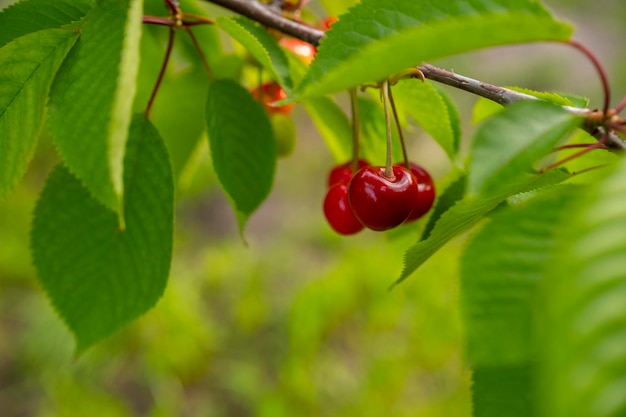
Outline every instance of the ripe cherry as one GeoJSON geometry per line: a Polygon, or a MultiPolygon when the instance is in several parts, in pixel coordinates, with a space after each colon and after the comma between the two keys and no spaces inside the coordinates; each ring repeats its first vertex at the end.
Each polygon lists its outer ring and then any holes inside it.
{"type": "MultiPolygon", "coordinates": [[[[347,162],[340,165],[335,166],[330,172],[328,178],[328,186],[330,187],[335,184],[339,183],[347,185],[351,179],[354,173],[351,167],[353,162],[347,162]]],[[[367,161],[360,159],[357,162],[358,166],[357,171],[362,168],[370,165],[367,161]]]]}
{"type": "Polygon", "coordinates": [[[324,214],[330,226],[339,234],[348,235],[354,234],[362,230],[364,227],[357,219],[350,208],[348,200],[348,186],[344,184],[338,183],[333,186],[328,190],[324,200],[323,206],[324,214]]]}
{"type": "Polygon", "coordinates": [[[417,181],[418,187],[418,195],[415,207],[405,222],[410,222],[416,220],[424,215],[432,208],[435,198],[436,191],[435,193],[434,181],[428,172],[424,168],[417,164],[411,162],[410,164],[411,172],[417,181]]]}
{"type": "Polygon", "coordinates": [[[330,29],[332,24],[338,21],[339,20],[337,17],[333,16],[330,16],[326,18],[321,22],[321,26],[322,30],[326,31],[330,29]]]}
{"type": "Polygon", "coordinates": [[[292,110],[294,106],[293,103],[282,106],[273,105],[272,103],[285,99],[288,96],[281,86],[277,82],[274,81],[263,84],[260,88],[256,88],[251,91],[252,96],[257,100],[261,101],[265,109],[269,115],[276,114],[281,114],[288,115],[292,110]]]}
{"type": "Polygon", "coordinates": [[[350,206],[357,219],[365,226],[373,230],[380,231],[391,229],[403,223],[414,209],[418,191],[417,182],[409,170],[400,166],[393,166],[393,176],[387,177],[385,173],[385,167],[377,166],[369,166],[358,171],[351,180],[348,187],[348,195],[350,206]]]}
{"type": "Polygon", "coordinates": [[[306,42],[296,38],[286,37],[282,37],[279,42],[281,46],[291,51],[299,57],[305,64],[309,65],[313,60],[317,51],[316,47],[306,42]]]}

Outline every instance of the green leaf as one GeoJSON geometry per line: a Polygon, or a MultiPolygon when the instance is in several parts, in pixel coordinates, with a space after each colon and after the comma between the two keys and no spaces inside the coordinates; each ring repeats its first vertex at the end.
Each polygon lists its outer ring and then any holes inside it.
{"type": "Polygon", "coordinates": [[[335,101],[327,97],[312,97],[303,101],[303,105],[337,163],[343,163],[352,159],[352,129],[350,121],[341,108],[337,105],[335,101]]]}
{"type": "Polygon", "coordinates": [[[454,159],[458,151],[459,141],[459,119],[449,113],[450,102],[445,101],[440,90],[435,89],[430,82],[421,82],[413,80],[404,80],[393,87],[393,95],[400,112],[407,112],[442,148],[450,159],[454,159]]]}
{"type": "Polygon", "coordinates": [[[12,190],[25,172],[34,152],[45,112],[46,98],[55,75],[64,59],[78,38],[78,33],[57,29],[50,29],[29,34],[19,38],[0,48],[0,122],[0,202],[12,190]]]}
{"type": "Polygon", "coordinates": [[[143,115],[139,114],[134,117],[131,125],[124,164],[124,179],[127,195],[125,201],[126,229],[122,231],[118,228],[116,213],[103,206],[64,166],[58,166],[50,175],[35,209],[31,241],[34,262],[41,282],[57,311],[75,335],[78,353],[111,334],[152,307],[163,293],[169,272],[173,237],[173,182],[167,152],[157,131],[143,115]]]}
{"type": "Polygon", "coordinates": [[[232,80],[219,80],[212,83],[209,88],[206,110],[207,127],[211,152],[215,171],[222,187],[229,197],[237,216],[239,227],[242,233],[248,218],[256,210],[269,194],[272,187],[276,161],[276,147],[271,125],[264,109],[242,86],[232,80]]]}
{"type": "Polygon", "coordinates": [[[624,351],[626,344],[626,270],[625,265],[626,237],[626,164],[623,158],[609,175],[580,194],[578,207],[568,213],[568,217],[561,230],[558,253],[551,259],[549,273],[542,291],[542,304],[547,307],[538,313],[542,318],[540,333],[546,366],[540,380],[545,383],[540,389],[544,394],[544,415],[555,417],[616,417],[626,415],[626,388],[625,384],[626,366],[624,351]]]}
{"type": "Polygon", "coordinates": [[[538,2],[529,0],[451,0],[443,2],[407,0],[364,0],[339,19],[322,43],[307,77],[297,89],[297,96],[325,95],[365,83],[374,82],[409,67],[450,55],[498,45],[547,40],[567,40],[571,34],[571,28],[565,24],[556,22],[538,2]]]}
{"type": "Polygon", "coordinates": [[[529,175],[515,183],[509,184],[508,188],[492,195],[466,196],[441,216],[427,239],[419,242],[407,250],[405,257],[405,265],[400,277],[393,285],[397,285],[408,277],[423,263],[428,259],[450,240],[456,236],[470,229],[508,198],[514,195],[531,191],[559,183],[569,178],[569,173],[559,170],[552,170],[540,175],[529,175]]]}
{"type": "Polygon", "coordinates": [[[479,128],[473,141],[468,182],[468,192],[472,194],[496,192],[527,173],[533,171],[533,164],[548,154],[553,147],[581,123],[582,119],[572,115],[559,106],[544,102],[528,100],[513,104],[487,121],[479,128]]]}
{"type": "Polygon", "coordinates": [[[48,29],[59,28],[74,21],[80,20],[94,6],[95,0],[22,0],[0,11],[0,47],[4,46],[12,40],[30,33],[48,29]]]}
{"type": "Polygon", "coordinates": [[[450,183],[443,193],[438,196],[423,232],[421,240],[424,240],[428,238],[441,216],[459,201],[462,199],[465,194],[467,182],[467,174],[461,173],[458,177],[450,183]]]}
{"type": "Polygon", "coordinates": [[[139,44],[141,29],[142,0],[101,0],[86,16],[81,32],[81,37],[61,68],[51,90],[49,128],[59,151],[69,170],[79,178],[96,198],[108,207],[121,214],[123,191],[123,158],[131,117],[131,112],[139,63],[139,44]]]}
{"type": "Polygon", "coordinates": [[[289,63],[287,57],[282,49],[270,33],[258,24],[242,17],[231,18],[219,17],[217,21],[218,26],[225,31],[245,47],[252,56],[258,60],[261,64],[286,91],[292,90],[293,84],[290,75],[289,63]]]}
{"type": "Polygon", "coordinates": [[[537,356],[533,316],[540,282],[546,265],[555,246],[555,236],[570,208],[570,204],[581,190],[577,186],[560,186],[541,193],[517,206],[512,206],[494,215],[492,220],[473,237],[464,254],[461,263],[461,298],[467,338],[467,356],[473,369],[473,408],[475,417],[499,417],[505,408],[508,417],[527,417],[534,415],[537,407],[536,388],[535,384],[537,356]]]}

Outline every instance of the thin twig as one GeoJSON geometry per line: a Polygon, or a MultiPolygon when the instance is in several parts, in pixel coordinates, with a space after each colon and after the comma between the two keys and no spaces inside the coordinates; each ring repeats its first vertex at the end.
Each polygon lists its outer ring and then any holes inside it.
{"type": "Polygon", "coordinates": [[[166,52],[158,77],[148,102],[145,112],[146,117],[149,117],[152,107],[158,91],[163,80],[168,63],[172,52],[175,33],[175,27],[170,27],[166,52]]]}
{"type": "Polygon", "coordinates": [[[197,52],[200,58],[204,68],[210,80],[214,80],[215,78],[213,73],[203,52],[197,39],[190,28],[185,27],[186,32],[188,33],[197,52]]]}
{"type": "MultiPolygon", "coordinates": [[[[264,25],[305,41],[317,46],[325,35],[324,31],[312,27],[286,18],[274,12],[271,8],[256,1],[244,0],[205,0],[205,1],[218,5],[254,20],[264,25]]],[[[536,100],[537,98],[533,96],[490,84],[442,69],[429,64],[424,64],[417,67],[427,79],[469,92],[496,102],[505,106],[520,100],[536,100]]],[[[582,128],[598,140],[603,139],[606,146],[613,150],[626,151],[626,142],[613,132],[609,132],[608,138],[603,130],[595,123],[583,123],[582,128]]],[[[567,111],[578,116],[585,116],[593,112],[588,109],[564,106],[567,111]]]]}

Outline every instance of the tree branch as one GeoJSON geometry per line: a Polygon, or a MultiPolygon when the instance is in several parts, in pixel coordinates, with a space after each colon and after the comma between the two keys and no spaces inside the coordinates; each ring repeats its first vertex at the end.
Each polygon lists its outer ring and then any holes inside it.
{"type": "MultiPolygon", "coordinates": [[[[269,27],[317,46],[325,35],[323,31],[308,25],[284,17],[274,12],[269,6],[262,4],[255,0],[204,0],[240,14],[269,27]]],[[[445,70],[429,64],[423,64],[416,67],[423,73],[425,78],[475,94],[505,106],[521,100],[536,100],[536,97],[487,83],[445,70]]],[[[610,132],[604,145],[614,150],[626,151],[626,142],[619,137],[615,132],[610,132]]],[[[599,140],[605,137],[606,131],[598,123],[594,123],[588,118],[582,128],[599,140]]],[[[583,116],[594,113],[588,109],[564,106],[567,111],[579,116],[583,116]]]]}

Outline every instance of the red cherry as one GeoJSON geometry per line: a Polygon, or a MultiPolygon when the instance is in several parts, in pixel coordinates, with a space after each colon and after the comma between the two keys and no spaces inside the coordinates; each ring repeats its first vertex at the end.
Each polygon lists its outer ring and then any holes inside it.
{"type": "MultiPolygon", "coordinates": [[[[331,171],[328,178],[328,186],[330,187],[338,183],[347,185],[351,179],[354,173],[351,168],[352,162],[350,161],[343,164],[335,166],[331,171]]],[[[358,166],[357,171],[362,168],[370,165],[367,161],[360,159],[357,162],[358,166]]]]}
{"type": "Polygon", "coordinates": [[[418,187],[418,196],[415,207],[405,222],[410,222],[416,220],[424,215],[432,208],[435,198],[436,193],[433,180],[429,173],[424,168],[412,162],[410,164],[411,172],[417,181],[418,187]]]}
{"type": "Polygon", "coordinates": [[[415,206],[418,189],[416,180],[409,170],[400,166],[393,166],[393,177],[385,177],[385,167],[377,166],[369,166],[358,171],[349,183],[348,196],[350,205],[355,216],[361,223],[372,230],[381,231],[393,228],[403,223],[409,216],[415,206]]]}
{"type": "Polygon", "coordinates": [[[329,30],[331,27],[331,25],[339,20],[337,17],[333,16],[329,16],[321,22],[321,26],[322,30],[329,30]]]}
{"type": "Polygon", "coordinates": [[[288,115],[292,110],[294,106],[293,103],[282,106],[278,106],[271,104],[273,103],[286,98],[287,94],[277,82],[274,81],[263,84],[260,88],[256,88],[251,91],[252,96],[257,100],[261,101],[268,114],[281,114],[288,115]]]}
{"type": "Polygon", "coordinates": [[[317,51],[316,47],[306,42],[296,38],[286,37],[282,37],[279,42],[281,46],[291,51],[299,57],[305,64],[309,65],[313,60],[317,51]]]}
{"type": "Polygon", "coordinates": [[[323,207],[325,216],[330,226],[339,234],[348,235],[354,234],[362,230],[364,227],[357,219],[351,211],[348,201],[348,187],[344,184],[336,184],[328,190],[324,200],[323,207]]]}

